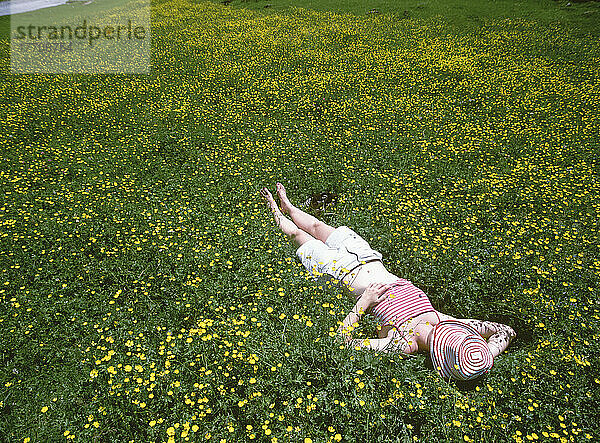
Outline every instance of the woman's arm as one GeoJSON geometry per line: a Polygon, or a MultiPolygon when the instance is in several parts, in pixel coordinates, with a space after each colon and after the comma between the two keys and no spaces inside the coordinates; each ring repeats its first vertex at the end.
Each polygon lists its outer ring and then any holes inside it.
{"type": "Polygon", "coordinates": [[[359,299],[353,308],[348,314],[338,329],[338,333],[343,339],[345,343],[350,344],[355,347],[379,350],[383,350],[388,347],[392,339],[390,335],[384,338],[372,339],[352,339],[351,333],[357,327],[362,315],[378,304],[385,296],[384,295],[389,287],[389,285],[379,284],[371,284],[359,299]]]}
{"type": "Polygon", "coordinates": [[[369,349],[384,352],[392,351],[392,347],[391,343],[392,337],[385,337],[387,338],[367,339],[351,339],[347,343],[355,349],[369,349]]]}
{"type": "Polygon", "coordinates": [[[368,301],[361,297],[352,309],[348,314],[338,329],[338,333],[343,337],[345,342],[348,343],[352,340],[351,333],[358,325],[360,319],[365,312],[369,309],[370,305],[368,301]]]}
{"type": "Polygon", "coordinates": [[[412,354],[418,351],[418,345],[413,341],[400,336],[395,329],[390,329],[387,336],[385,337],[374,339],[351,339],[346,342],[355,349],[369,349],[384,352],[400,352],[406,354],[412,354]]]}
{"type": "Polygon", "coordinates": [[[488,342],[488,346],[494,358],[505,350],[513,339],[516,337],[516,333],[510,326],[498,323],[473,319],[465,319],[460,321],[462,321],[474,327],[488,342]]]}

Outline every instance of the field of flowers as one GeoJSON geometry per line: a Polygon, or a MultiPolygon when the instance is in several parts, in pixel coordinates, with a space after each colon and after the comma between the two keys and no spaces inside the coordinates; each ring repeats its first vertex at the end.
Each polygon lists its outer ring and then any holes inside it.
{"type": "MultiPolygon", "coordinates": [[[[486,19],[468,31],[439,16],[415,19],[389,13],[356,15],[291,7],[283,11],[257,11],[208,2],[170,0],[153,3],[153,73],[149,75],[3,75],[0,156],[0,441],[208,441],[213,442],[546,441],[599,441],[600,431],[595,414],[600,408],[599,340],[600,48],[597,38],[563,25],[519,19],[486,19]],[[382,253],[389,270],[423,288],[436,308],[451,315],[501,321],[515,328],[518,336],[484,381],[466,386],[441,381],[428,366],[425,356],[382,355],[340,347],[332,333],[353,304],[335,288],[313,285],[284,236],[278,232],[257,190],[283,182],[297,205],[315,191],[336,191],[341,199],[323,218],[332,225],[350,225],[382,253]]],[[[1,44],[5,72],[8,43],[1,44]]]]}

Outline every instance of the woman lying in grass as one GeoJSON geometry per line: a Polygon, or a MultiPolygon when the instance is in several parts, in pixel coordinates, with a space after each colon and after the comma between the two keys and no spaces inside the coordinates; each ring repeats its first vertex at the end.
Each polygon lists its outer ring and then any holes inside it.
{"type": "Polygon", "coordinates": [[[260,191],[269,206],[280,229],[298,245],[297,255],[307,269],[316,277],[325,275],[339,281],[341,285],[357,298],[356,304],[337,331],[345,342],[354,346],[382,351],[397,351],[410,354],[420,351],[429,351],[436,372],[446,379],[471,380],[488,372],[493,364],[493,359],[505,350],[516,334],[512,328],[502,324],[472,319],[458,319],[435,310],[426,295],[409,281],[398,277],[387,271],[382,262],[382,255],[371,248],[367,242],[346,226],[334,228],[293,206],[287,198],[285,189],[281,183],[277,183],[277,192],[281,205],[281,211],[270,192],[265,188],[260,191]],[[363,340],[352,339],[351,332],[366,312],[371,314],[379,321],[378,338],[363,340]],[[283,215],[282,211],[288,214],[291,220],[283,215]]]}

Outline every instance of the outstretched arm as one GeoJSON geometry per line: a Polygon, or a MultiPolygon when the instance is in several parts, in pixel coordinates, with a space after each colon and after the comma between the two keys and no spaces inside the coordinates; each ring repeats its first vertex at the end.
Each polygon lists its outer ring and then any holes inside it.
{"type": "Polygon", "coordinates": [[[505,350],[516,335],[515,331],[510,326],[498,323],[473,319],[464,319],[463,321],[474,327],[488,342],[488,346],[494,358],[505,350]]]}
{"type": "Polygon", "coordinates": [[[368,304],[362,296],[352,309],[347,315],[338,329],[338,335],[339,333],[347,344],[352,340],[351,334],[353,330],[357,327],[362,316],[369,308],[368,304]]]}
{"type": "Polygon", "coordinates": [[[390,285],[376,284],[371,284],[365,291],[353,308],[348,314],[338,329],[338,333],[346,344],[350,344],[354,347],[365,348],[383,351],[387,349],[392,339],[391,334],[388,334],[388,337],[376,339],[352,339],[351,333],[357,326],[362,316],[383,299],[385,293],[390,285]]]}

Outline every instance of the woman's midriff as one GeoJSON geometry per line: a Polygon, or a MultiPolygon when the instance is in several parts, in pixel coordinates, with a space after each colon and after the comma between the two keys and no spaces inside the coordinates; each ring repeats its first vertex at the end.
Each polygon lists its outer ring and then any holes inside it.
{"type": "Polygon", "coordinates": [[[376,260],[360,265],[344,277],[343,280],[349,292],[357,298],[361,295],[370,284],[375,283],[390,283],[398,280],[399,278],[387,271],[383,264],[380,260],[376,260]]]}

